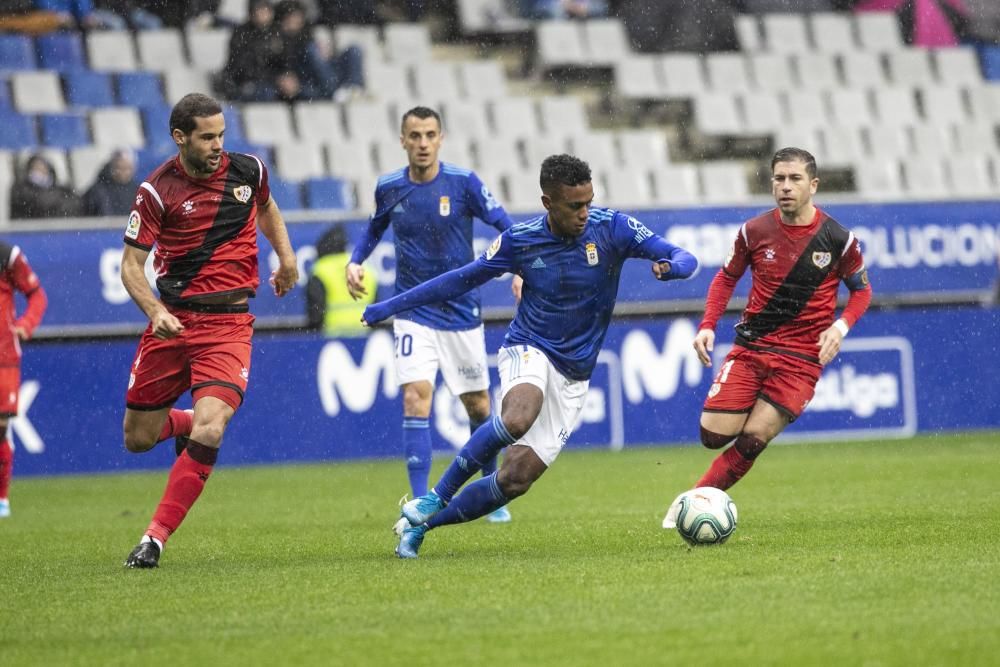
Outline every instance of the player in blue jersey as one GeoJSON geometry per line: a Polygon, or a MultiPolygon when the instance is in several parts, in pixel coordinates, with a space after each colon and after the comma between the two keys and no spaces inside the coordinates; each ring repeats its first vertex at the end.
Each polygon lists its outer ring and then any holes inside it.
{"type": "MultiPolygon", "coordinates": [[[[347,286],[355,300],[365,293],[363,261],[370,255],[390,223],[393,227],[396,255],[396,293],[401,293],[472,260],[473,220],[477,218],[504,232],[513,221],[474,172],[437,160],[443,137],[440,116],[432,109],[418,106],[406,112],[402,117],[401,142],[408,156],[408,166],[380,177],[375,192],[376,210],[346,269],[347,286]]],[[[459,397],[464,406],[473,432],[490,418],[489,378],[478,289],[442,301],[416,308],[395,319],[394,325],[396,374],[403,393],[403,441],[412,496],[425,496],[431,465],[432,446],[429,421],[435,379],[439,370],[452,393],[459,397]]],[[[507,508],[499,508],[488,519],[497,523],[511,520],[507,508]]],[[[496,471],[496,460],[484,461],[484,476],[496,471]]]]}
{"type": "Polygon", "coordinates": [[[466,522],[489,513],[528,491],[556,458],[577,423],[617,297],[622,266],[628,257],[651,259],[653,273],[659,281],[691,277],[698,265],[694,256],[662,239],[633,217],[614,210],[592,206],[594,193],[588,164],[570,155],[555,155],[544,160],[540,173],[541,201],[548,214],[517,225],[502,233],[479,259],[365,310],[364,321],[370,325],[397,313],[453,297],[505,273],[515,273],[523,278],[522,299],[498,355],[502,398],[501,414],[476,430],[436,486],[428,493],[405,504],[395,528],[401,539],[395,553],[402,558],[415,558],[428,530],[444,525],[466,522]],[[500,470],[455,492],[488,460],[509,445],[500,470]]]}

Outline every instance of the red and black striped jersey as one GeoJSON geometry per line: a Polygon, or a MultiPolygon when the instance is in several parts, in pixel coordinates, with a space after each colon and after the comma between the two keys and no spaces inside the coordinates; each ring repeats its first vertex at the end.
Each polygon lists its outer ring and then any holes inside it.
{"type": "Polygon", "coordinates": [[[13,366],[18,364],[21,357],[20,342],[14,328],[21,327],[30,336],[41,321],[47,306],[47,297],[37,277],[19,247],[0,241],[0,319],[0,366],[13,366]],[[27,300],[27,307],[20,317],[16,315],[15,292],[22,292],[27,300]]]}
{"type": "Polygon", "coordinates": [[[265,204],[270,196],[267,168],[256,156],[237,153],[223,153],[220,167],[209,178],[199,179],[186,174],[177,156],[158,167],[139,187],[124,235],[125,244],[149,251],[155,246],[154,265],[160,297],[165,303],[175,305],[212,295],[243,293],[253,296],[259,283],[256,219],[259,206],[265,204]]]}
{"type": "MultiPolygon", "coordinates": [[[[736,327],[737,343],[758,348],[789,352],[812,359],[817,357],[819,335],[834,322],[839,282],[849,279],[852,285],[867,284],[860,244],[853,234],[820,209],[808,226],[795,226],[784,224],[776,208],[743,223],[719,276],[730,279],[733,286],[750,267],[752,281],[748,302],[736,327]]],[[[710,304],[706,308],[706,317],[700,328],[713,328],[726,304],[710,304]]]]}

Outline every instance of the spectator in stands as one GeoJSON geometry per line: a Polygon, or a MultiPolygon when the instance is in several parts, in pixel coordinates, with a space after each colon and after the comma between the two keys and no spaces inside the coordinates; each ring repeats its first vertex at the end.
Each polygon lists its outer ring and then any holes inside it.
{"type": "Polygon", "coordinates": [[[316,245],[317,258],[312,267],[312,272],[307,285],[307,315],[308,327],[312,329],[322,329],[327,336],[365,336],[368,331],[361,322],[364,307],[375,301],[377,286],[375,274],[371,267],[367,267],[363,279],[366,292],[357,300],[353,299],[344,278],[351,256],[347,248],[347,234],[343,224],[334,224],[322,235],[316,245]]]}
{"type": "Polygon", "coordinates": [[[297,0],[283,0],[275,6],[275,16],[282,42],[282,48],[275,79],[278,99],[289,102],[294,101],[332,98],[338,101],[349,99],[363,88],[362,53],[358,47],[352,46],[338,53],[325,52],[327,47],[318,43],[313,39],[310,27],[307,22],[304,6],[297,0]]]}
{"type": "Polygon", "coordinates": [[[228,60],[217,86],[227,98],[245,101],[273,101],[277,96],[273,75],[279,64],[283,44],[274,21],[274,9],[269,0],[251,0],[248,21],[234,29],[230,40],[228,60]]]}
{"type": "Polygon", "coordinates": [[[378,13],[376,0],[356,0],[346,3],[341,0],[321,0],[317,1],[318,9],[318,22],[331,27],[342,24],[376,24],[381,23],[378,13]]]}
{"type": "Polygon", "coordinates": [[[706,52],[739,49],[735,28],[735,18],[741,4],[741,0],[701,0],[697,3],[680,0],[624,0],[619,8],[619,13],[624,23],[632,45],[635,49],[643,52],[686,51],[706,52]]]}
{"type": "Polygon", "coordinates": [[[81,199],[69,188],[58,184],[54,167],[45,157],[39,154],[34,154],[28,158],[21,173],[15,181],[11,190],[11,218],[17,219],[64,217],[79,216],[82,210],[81,199]]]}
{"type": "Polygon", "coordinates": [[[585,19],[595,17],[604,17],[608,15],[608,4],[606,0],[521,0],[522,6],[521,12],[523,17],[538,19],[585,19]]]}
{"type": "Polygon", "coordinates": [[[150,11],[154,12],[167,27],[183,28],[189,24],[202,28],[206,28],[215,25],[228,23],[219,19],[217,15],[221,0],[159,0],[154,3],[148,3],[150,11]]]}
{"type": "Polygon", "coordinates": [[[95,182],[84,196],[84,214],[92,216],[109,216],[127,214],[131,208],[140,183],[135,177],[136,167],[134,155],[131,150],[121,149],[115,151],[99,173],[95,182]]]}

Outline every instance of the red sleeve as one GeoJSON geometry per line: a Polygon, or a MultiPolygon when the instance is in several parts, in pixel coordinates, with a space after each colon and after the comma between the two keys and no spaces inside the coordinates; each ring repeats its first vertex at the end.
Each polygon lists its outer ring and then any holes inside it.
{"type": "Polygon", "coordinates": [[[871,301],[872,292],[862,254],[859,240],[852,236],[851,240],[841,259],[838,269],[839,275],[850,291],[849,299],[841,316],[851,328],[857,322],[867,309],[871,301]]]}
{"type": "Polygon", "coordinates": [[[869,306],[872,296],[872,290],[869,284],[863,289],[851,291],[847,303],[840,317],[847,322],[849,327],[853,327],[856,322],[860,319],[869,306]]]}
{"type": "Polygon", "coordinates": [[[698,329],[709,329],[714,330],[719,319],[725,311],[736,286],[749,264],[750,255],[746,237],[746,226],[744,223],[740,229],[723,266],[713,279],[710,285],[706,298],[705,312],[698,329]]]}
{"type": "Polygon", "coordinates": [[[271,195],[269,185],[269,176],[267,166],[258,158],[261,170],[260,181],[257,190],[256,202],[259,207],[267,203],[271,195]]]}
{"type": "Polygon", "coordinates": [[[152,248],[160,234],[162,220],[164,209],[161,196],[149,182],[143,182],[138,189],[134,203],[129,216],[124,236],[124,243],[148,250],[152,248]]]}
{"type": "Polygon", "coordinates": [[[25,294],[27,301],[27,306],[24,312],[14,323],[15,327],[22,327],[30,338],[40,322],[47,307],[47,297],[39,281],[37,276],[31,268],[23,254],[19,253],[9,270],[15,288],[25,294]]]}

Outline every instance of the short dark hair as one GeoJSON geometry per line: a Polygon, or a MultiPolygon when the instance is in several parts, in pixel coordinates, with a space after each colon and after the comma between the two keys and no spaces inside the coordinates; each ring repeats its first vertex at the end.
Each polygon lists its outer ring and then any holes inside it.
{"type": "Polygon", "coordinates": [[[780,162],[788,162],[799,161],[805,164],[807,174],[811,180],[816,178],[818,172],[815,157],[806,150],[794,147],[786,147],[778,150],[774,155],[771,161],[771,170],[773,171],[776,164],[780,162]]]}
{"type": "Polygon", "coordinates": [[[188,136],[196,127],[196,118],[205,118],[221,114],[222,110],[220,103],[210,96],[200,93],[189,93],[176,103],[171,112],[169,121],[171,134],[175,128],[188,136]]]}
{"type": "Polygon", "coordinates": [[[417,106],[410,109],[403,114],[401,121],[401,132],[402,132],[408,117],[412,116],[421,119],[433,118],[437,121],[439,128],[443,127],[441,118],[438,112],[426,106],[417,106]]]}
{"type": "Polygon", "coordinates": [[[539,180],[542,191],[547,194],[552,192],[557,185],[576,186],[591,182],[592,178],[590,167],[585,161],[567,154],[560,154],[547,157],[542,163],[539,180]]]}

